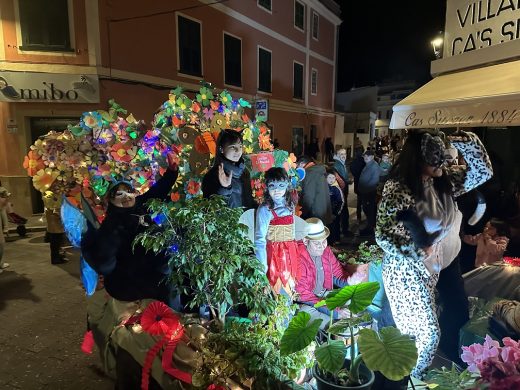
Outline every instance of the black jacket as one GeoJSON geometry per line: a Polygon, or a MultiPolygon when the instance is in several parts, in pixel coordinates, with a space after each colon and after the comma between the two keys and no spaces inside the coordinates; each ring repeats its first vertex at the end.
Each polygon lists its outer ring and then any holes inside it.
{"type": "Polygon", "coordinates": [[[213,195],[220,195],[224,197],[229,207],[232,208],[244,207],[245,209],[256,208],[257,205],[253,198],[250,176],[249,172],[245,166],[242,158],[239,162],[235,163],[228,160],[223,161],[226,174],[233,173],[231,185],[228,187],[222,187],[218,178],[219,164],[215,163],[206,174],[203,179],[202,186],[203,195],[206,199],[213,195]]]}
{"type": "Polygon", "coordinates": [[[104,282],[106,290],[113,298],[124,301],[131,301],[148,298],[155,299],[168,303],[170,290],[165,279],[169,272],[166,255],[156,254],[151,251],[146,252],[141,245],[132,246],[135,237],[146,229],[142,221],[151,222],[145,203],[150,199],[155,198],[167,200],[169,192],[177,178],[177,172],[168,170],[161,179],[144,194],[136,198],[135,206],[130,208],[117,207],[110,203],[107,210],[105,219],[98,231],[90,227],[82,238],[81,248],[83,257],[94,270],[104,276],[104,282]]]}

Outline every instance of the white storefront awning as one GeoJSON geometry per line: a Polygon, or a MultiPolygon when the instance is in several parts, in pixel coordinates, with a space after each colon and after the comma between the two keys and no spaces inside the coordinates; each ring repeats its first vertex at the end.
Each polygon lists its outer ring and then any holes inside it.
{"type": "Polygon", "coordinates": [[[520,60],[466,71],[439,76],[429,82],[394,106],[390,125],[390,129],[421,128],[509,126],[520,126],[520,60]]]}

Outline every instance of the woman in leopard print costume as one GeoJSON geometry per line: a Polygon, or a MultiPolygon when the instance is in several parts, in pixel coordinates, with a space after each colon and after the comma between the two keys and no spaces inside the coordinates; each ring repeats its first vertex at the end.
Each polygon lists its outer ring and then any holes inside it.
{"type": "Polygon", "coordinates": [[[454,198],[473,189],[488,180],[492,175],[491,163],[484,147],[476,135],[472,133],[462,133],[462,137],[453,137],[451,143],[466,160],[467,166],[463,169],[454,170],[444,167],[444,143],[439,135],[423,130],[410,132],[399,158],[390,173],[390,179],[385,184],[377,215],[376,240],[385,253],[383,261],[383,281],[397,327],[403,332],[415,337],[418,350],[418,359],[412,375],[420,379],[432,361],[439,342],[440,333],[434,297],[435,288],[441,270],[449,265],[457,255],[460,244],[459,236],[460,216],[454,198]],[[399,213],[405,210],[411,210],[420,218],[426,231],[433,238],[428,247],[422,247],[412,239],[412,235],[399,219],[399,213]]]}

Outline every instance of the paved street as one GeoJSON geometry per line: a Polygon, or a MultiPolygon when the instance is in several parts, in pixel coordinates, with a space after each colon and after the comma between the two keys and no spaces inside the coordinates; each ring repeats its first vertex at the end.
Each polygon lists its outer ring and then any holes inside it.
{"type": "Polygon", "coordinates": [[[30,237],[23,239],[11,234],[13,241],[6,243],[5,260],[12,265],[0,275],[0,321],[2,328],[0,335],[0,354],[2,361],[0,365],[0,389],[40,389],[94,389],[98,390],[113,389],[113,382],[102,375],[96,348],[91,356],[84,355],[80,347],[86,324],[85,303],[84,293],[79,280],[79,266],[77,254],[70,252],[71,261],[67,264],[55,266],[50,264],[49,244],[43,242],[43,232],[29,233],[30,237]]]}

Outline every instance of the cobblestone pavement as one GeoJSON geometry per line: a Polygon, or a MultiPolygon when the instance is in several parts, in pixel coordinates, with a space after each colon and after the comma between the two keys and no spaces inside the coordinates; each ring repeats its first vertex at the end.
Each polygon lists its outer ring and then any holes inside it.
{"type": "Polygon", "coordinates": [[[36,232],[23,239],[12,233],[6,245],[5,261],[11,265],[0,276],[0,353],[2,364],[0,364],[0,389],[53,389],[102,390],[114,388],[113,381],[103,375],[96,349],[91,356],[83,354],[80,347],[86,324],[85,297],[79,278],[79,255],[69,250],[70,263],[62,265],[51,265],[49,245],[43,242],[43,232],[36,232]]]}

